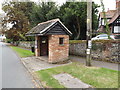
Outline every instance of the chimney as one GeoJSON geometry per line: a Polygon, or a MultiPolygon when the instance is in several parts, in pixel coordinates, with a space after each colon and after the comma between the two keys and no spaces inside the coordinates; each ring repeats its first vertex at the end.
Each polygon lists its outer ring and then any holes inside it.
{"type": "Polygon", "coordinates": [[[116,9],[119,9],[120,7],[120,0],[116,0],[116,9]]]}

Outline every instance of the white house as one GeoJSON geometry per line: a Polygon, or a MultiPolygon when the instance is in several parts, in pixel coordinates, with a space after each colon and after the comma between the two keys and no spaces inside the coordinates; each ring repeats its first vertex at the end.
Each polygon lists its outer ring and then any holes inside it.
{"type": "MultiPolygon", "coordinates": [[[[107,21],[108,21],[108,24],[110,28],[111,32],[111,34],[120,34],[120,0],[116,0],[116,10],[107,10],[109,11],[105,12],[107,21]]],[[[100,12],[98,20],[99,22],[99,27],[98,25],[99,29],[98,27],[98,32],[105,32],[106,24],[104,21],[104,17],[105,19],[104,14],[103,12],[100,12]]]]}
{"type": "Polygon", "coordinates": [[[0,34],[0,42],[3,41],[7,40],[6,39],[6,36],[4,34],[0,34]]]}

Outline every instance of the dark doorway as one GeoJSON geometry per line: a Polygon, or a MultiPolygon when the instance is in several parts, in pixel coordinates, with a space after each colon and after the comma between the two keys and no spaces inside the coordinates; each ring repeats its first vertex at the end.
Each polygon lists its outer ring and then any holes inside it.
{"type": "Polygon", "coordinates": [[[41,36],[40,39],[40,56],[48,56],[48,36],[41,36]]]}

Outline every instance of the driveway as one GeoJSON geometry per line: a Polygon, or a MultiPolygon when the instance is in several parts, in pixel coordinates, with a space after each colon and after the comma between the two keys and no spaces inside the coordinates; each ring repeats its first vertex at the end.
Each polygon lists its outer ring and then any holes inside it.
{"type": "Polygon", "coordinates": [[[26,69],[20,61],[19,56],[18,58],[15,52],[14,54],[14,51],[5,44],[1,42],[0,43],[0,51],[2,51],[2,56],[1,54],[0,58],[2,58],[2,88],[31,88],[35,87],[34,82],[33,84],[32,78],[29,74],[26,69]]]}
{"type": "MultiPolygon", "coordinates": [[[[114,70],[119,70],[120,72],[120,64],[111,63],[102,61],[97,61],[93,60],[91,61],[92,65],[93,66],[94,66],[106,68],[114,70]]],[[[72,61],[76,61],[84,64],[86,63],[86,58],[85,58],[78,56],[72,56],[71,54],[70,58],[72,61]]]]}

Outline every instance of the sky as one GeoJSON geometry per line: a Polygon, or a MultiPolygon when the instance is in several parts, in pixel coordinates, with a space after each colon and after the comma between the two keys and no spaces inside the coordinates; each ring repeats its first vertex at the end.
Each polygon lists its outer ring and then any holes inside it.
{"type": "MultiPolygon", "coordinates": [[[[109,7],[109,10],[115,10],[116,6],[116,2],[115,1],[117,0],[103,0],[103,2],[105,6],[106,11],[107,11],[109,7]]],[[[67,0],[51,0],[54,1],[61,5],[61,4],[65,2],[67,0]]],[[[5,0],[0,0],[0,13],[3,13],[2,8],[2,2],[5,0]]],[[[95,3],[100,5],[100,0],[93,0],[95,3]]],[[[103,11],[101,10],[103,9],[99,8],[99,12],[103,11]]],[[[32,1],[36,1],[36,2],[40,0],[30,0],[32,1]]],[[[44,0],[47,1],[49,0],[44,0]]]]}

